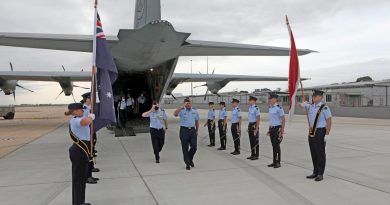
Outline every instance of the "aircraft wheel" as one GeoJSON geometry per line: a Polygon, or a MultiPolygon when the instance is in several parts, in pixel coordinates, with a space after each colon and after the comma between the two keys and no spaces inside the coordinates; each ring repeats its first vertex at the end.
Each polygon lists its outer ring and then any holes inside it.
{"type": "Polygon", "coordinates": [[[8,112],[4,117],[3,115],[4,119],[5,119],[9,120],[14,119],[14,115],[16,115],[12,112],[8,112]]]}

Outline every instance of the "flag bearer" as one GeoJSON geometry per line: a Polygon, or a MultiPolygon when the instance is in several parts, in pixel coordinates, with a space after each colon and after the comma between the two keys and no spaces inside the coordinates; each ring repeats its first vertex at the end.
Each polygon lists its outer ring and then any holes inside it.
{"type": "Polygon", "coordinates": [[[83,117],[83,105],[80,103],[73,103],[68,105],[68,110],[64,115],[72,115],[72,118],[70,119],[69,130],[70,136],[74,143],[69,149],[69,153],[72,166],[72,204],[79,205],[89,205],[89,203],[85,203],[85,194],[87,175],[89,163],[92,160],[89,149],[90,131],[89,125],[91,124],[95,117],[95,115],[90,113],[87,117],[83,117]]]}
{"type": "Polygon", "coordinates": [[[332,119],[331,121],[332,115],[330,109],[326,104],[322,102],[323,98],[323,91],[315,90],[314,89],[312,99],[313,104],[306,102],[299,104],[300,107],[305,109],[309,111],[309,120],[310,124],[308,140],[312,159],[313,167],[313,173],[306,178],[311,179],[315,179],[315,181],[322,181],[326,163],[326,158],[325,147],[327,139],[331,129],[332,119]]]}

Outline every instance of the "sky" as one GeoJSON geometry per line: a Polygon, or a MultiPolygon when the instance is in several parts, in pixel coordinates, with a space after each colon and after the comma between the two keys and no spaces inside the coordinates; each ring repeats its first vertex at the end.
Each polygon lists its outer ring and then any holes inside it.
{"type": "MultiPolygon", "coordinates": [[[[315,50],[319,52],[299,57],[302,77],[311,78],[304,82],[304,86],[324,85],[339,82],[351,82],[362,76],[370,76],[375,80],[390,79],[390,8],[390,1],[386,0],[369,1],[365,0],[294,0],[247,0],[243,1],[231,0],[161,0],[162,19],[171,22],[177,31],[192,33],[189,40],[202,40],[274,46],[289,47],[289,38],[285,22],[285,15],[288,15],[295,37],[297,47],[315,50]]],[[[39,0],[30,1],[22,0],[2,0],[0,11],[0,32],[44,33],[67,34],[82,34],[91,35],[93,31],[93,0],[69,0],[65,1],[39,0]]],[[[8,47],[0,46],[0,71],[9,71],[9,62],[13,63],[15,71],[38,71],[42,70],[53,71],[61,71],[63,64],[68,71],[90,70],[92,57],[89,53],[8,47]]],[[[238,74],[268,76],[288,76],[289,57],[209,57],[208,64],[209,70],[219,74],[238,74]]],[[[20,81],[19,84],[36,92],[32,93],[17,88],[15,103],[12,97],[0,93],[0,104],[53,103],[69,103],[73,101],[72,97],[61,96],[55,100],[61,89],[57,82],[34,82],[20,81]]],[[[99,0],[99,11],[106,35],[116,35],[120,29],[133,29],[133,21],[135,0],[99,0]]],[[[258,88],[287,89],[287,82],[232,82],[220,91],[243,90],[252,91],[258,88]]],[[[175,72],[191,72],[190,60],[193,60],[193,72],[206,73],[207,65],[206,57],[180,57],[175,72]]],[[[178,85],[174,93],[190,94],[190,84],[178,85]]],[[[75,100],[80,100],[80,96],[85,90],[74,88],[75,100]]],[[[194,94],[204,94],[205,87],[194,88],[194,94]]],[[[89,87],[87,83],[74,83],[78,85],[89,87]]]]}

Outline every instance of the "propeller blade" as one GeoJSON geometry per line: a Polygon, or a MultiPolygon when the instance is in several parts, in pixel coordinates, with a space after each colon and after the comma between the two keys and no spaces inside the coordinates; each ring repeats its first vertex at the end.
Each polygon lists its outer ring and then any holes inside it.
{"type": "Polygon", "coordinates": [[[64,92],[63,89],[55,99],[55,100],[59,99],[57,98],[64,92]]]}
{"type": "Polygon", "coordinates": [[[208,89],[207,89],[205,94],[204,97],[204,101],[206,101],[207,93],[208,93],[208,89]]]}
{"type": "Polygon", "coordinates": [[[65,73],[66,70],[64,66],[62,64],[62,67],[65,73]]]}
{"type": "Polygon", "coordinates": [[[26,88],[18,84],[16,84],[16,86],[25,90],[32,92],[34,92],[34,91],[26,88]]]}
{"type": "Polygon", "coordinates": [[[86,89],[91,89],[89,88],[76,85],[73,85],[74,87],[86,89]]]}
{"type": "Polygon", "coordinates": [[[215,71],[215,67],[212,72],[213,75],[215,71]]]}
{"type": "Polygon", "coordinates": [[[9,62],[11,71],[13,72],[13,67],[12,62],[9,62]]]}
{"type": "Polygon", "coordinates": [[[217,93],[215,94],[219,97],[222,97],[217,93]]]}
{"type": "Polygon", "coordinates": [[[176,101],[177,99],[172,93],[171,95],[176,101]]]}
{"type": "Polygon", "coordinates": [[[207,86],[207,84],[203,84],[205,85],[194,86],[193,88],[204,87],[202,86],[207,86]]]}
{"type": "Polygon", "coordinates": [[[203,74],[199,71],[198,70],[199,74],[203,74]]]}
{"type": "Polygon", "coordinates": [[[14,101],[16,101],[16,95],[14,90],[13,93],[14,101]]]}
{"type": "Polygon", "coordinates": [[[76,101],[73,93],[72,91],[72,96],[74,100],[75,104],[76,102],[76,101]]]}

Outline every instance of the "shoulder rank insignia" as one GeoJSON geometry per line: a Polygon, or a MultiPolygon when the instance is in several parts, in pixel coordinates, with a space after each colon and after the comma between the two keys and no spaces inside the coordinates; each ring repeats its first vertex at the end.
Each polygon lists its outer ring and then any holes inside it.
{"type": "Polygon", "coordinates": [[[327,110],[329,108],[326,106],[325,105],[324,110],[327,110]]]}

